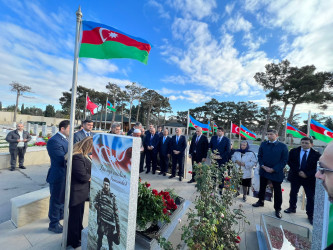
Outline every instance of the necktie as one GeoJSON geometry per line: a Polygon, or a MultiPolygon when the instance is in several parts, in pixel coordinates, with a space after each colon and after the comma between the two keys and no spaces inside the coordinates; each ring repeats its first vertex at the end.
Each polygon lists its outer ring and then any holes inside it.
{"type": "Polygon", "coordinates": [[[304,152],[301,163],[300,168],[301,170],[305,170],[306,168],[306,163],[307,155],[307,151],[304,151],[304,152]]]}
{"type": "Polygon", "coordinates": [[[178,145],[178,139],[179,141],[178,135],[176,138],[177,143],[178,145]]]}
{"type": "Polygon", "coordinates": [[[219,137],[218,142],[219,144],[221,141],[221,137],[219,137]]]}
{"type": "Polygon", "coordinates": [[[90,135],[90,133],[88,132],[86,134],[88,138],[90,135]]]}
{"type": "Polygon", "coordinates": [[[196,139],[196,144],[197,144],[200,138],[198,136],[196,139]]]}
{"type": "Polygon", "coordinates": [[[163,145],[166,139],[166,137],[163,137],[163,145]]]}

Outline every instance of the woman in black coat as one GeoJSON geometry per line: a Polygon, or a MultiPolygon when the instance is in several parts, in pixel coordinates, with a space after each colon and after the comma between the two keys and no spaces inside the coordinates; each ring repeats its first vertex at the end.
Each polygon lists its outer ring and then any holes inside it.
{"type": "Polygon", "coordinates": [[[93,137],[87,137],[79,142],[75,144],[73,149],[72,168],[71,187],[69,207],[68,233],[67,238],[67,245],[70,245],[74,248],[81,246],[81,231],[83,228],[82,224],[84,212],[84,206],[85,202],[89,195],[91,176],[91,159],[88,155],[92,152],[93,146],[93,137]]]}

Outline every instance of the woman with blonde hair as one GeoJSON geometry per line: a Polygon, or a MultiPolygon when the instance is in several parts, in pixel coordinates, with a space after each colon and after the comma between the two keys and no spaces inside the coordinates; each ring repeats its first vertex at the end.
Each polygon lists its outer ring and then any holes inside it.
{"type": "MultiPolygon", "coordinates": [[[[93,149],[93,137],[87,137],[81,141],[75,144],[73,149],[72,168],[71,186],[69,208],[68,232],[67,241],[67,245],[70,245],[74,248],[81,246],[81,231],[83,228],[82,224],[84,212],[84,206],[85,202],[89,195],[89,190],[91,178],[91,159],[89,156],[93,149]]],[[[66,161],[68,158],[68,153],[65,157],[66,161]]]]}

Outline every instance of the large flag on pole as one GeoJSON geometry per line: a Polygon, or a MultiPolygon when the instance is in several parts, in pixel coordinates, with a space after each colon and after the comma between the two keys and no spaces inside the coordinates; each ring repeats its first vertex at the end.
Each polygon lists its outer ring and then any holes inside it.
{"type": "Polygon", "coordinates": [[[114,104],[113,106],[111,102],[107,100],[107,108],[112,111],[116,111],[116,108],[114,104]]]}
{"type": "Polygon", "coordinates": [[[333,141],[333,131],[316,121],[312,119],[311,118],[310,131],[310,135],[315,137],[317,139],[327,143],[333,141]]]}
{"type": "Polygon", "coordinates": [[[200,123],[200,122],[196,120],[190,115],[189,116],[190,120],[189,121],[189,127],[198,128],[196,127],[201,127],[203,132],[205,133],[209,131],[210,131],[210,126],[207,124],[200,123]]]}
{"type": "Polygon", "coordinates": [[[291,124],[287,123],[286,132],[287,133],[292,135],[297,138],[302,138],[307,136],[307,135],[298,129],[292,126],[291,124]]]}
{"type": "Polygon", "coordinates": [[[244,137],[251,140],[255,140],[257,135],[253,132],[246,128],[245,126],[241,125],[240,130],[240,134],[244,137]]]}
{"type": "Polygon", "coordinates": [[[237,125],[232,123],[231,132],[232,133],[238,134],[239,136],[240,130],[239,126],[237,126],[237,125]]]}
{"type": "Polygon", "coordinates": [[[109,26],[89,21],[82,21],[83,27],[83,32],[81,46],[80,50],[79,57],[83,57],[100,59],[121,58],[128,58],[135,59],[146,64],[147,64],[149,52],[150,52],[151,46],[146,40],[136,37],[127,34],[109,26]]]}
{"type": "Polygon", "coordinates": [[[90,114],[94,115],[94,109],[95,109],[99,106],[97,105],[90,100],[89,96],[87,96],[86,103],[86,109],[87,109],[92,113],[90,114]]]}

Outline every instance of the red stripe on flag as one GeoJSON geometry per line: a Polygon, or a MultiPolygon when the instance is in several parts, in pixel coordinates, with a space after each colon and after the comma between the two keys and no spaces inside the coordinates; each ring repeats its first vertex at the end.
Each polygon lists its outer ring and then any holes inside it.
{"type": "Polygon", "coordinates": [[[241,128],[241,131],[250,136],[251,137],[256,138],[255,135],[254,135],[251,133],[241,128]]]}
{"type": "Polygon", "coordinates": [[[328,137],[333,138],[333,133],[321,127],[315,125],[311,123],[310,126],[313,131],[328,137]]]}
{"type": "Polygon", "coordinates": [[[109,41],[111,41],[118,42],[127,46],[132,46],[137,48],[140,50],[144,50],[148,52],[149,53],[151,48],[150,44],[139,42],[127,36],[117,32],[111,30],[103,29],[101,33],[103,34],[100,34],[100,27],[95,28],[95,29],[87,31],[83,31],[82,42],[83,43],[93,44],[98,45],[103,44],[103,39],[102,41],[101,35],[103,36],[104,40],[104,42],[109,41]]]}

